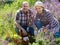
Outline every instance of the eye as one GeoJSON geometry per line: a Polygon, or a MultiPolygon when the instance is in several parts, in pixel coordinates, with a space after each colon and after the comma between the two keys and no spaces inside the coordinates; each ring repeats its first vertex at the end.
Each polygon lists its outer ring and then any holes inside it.
{"type": "Polygon", "coordinates": [[[41,9],[40,7],[39,9],[41,9]]]}
{"type": "Polygon", "coordinates": [[[37,10],[37,8],[34,9],[37,10]]]}

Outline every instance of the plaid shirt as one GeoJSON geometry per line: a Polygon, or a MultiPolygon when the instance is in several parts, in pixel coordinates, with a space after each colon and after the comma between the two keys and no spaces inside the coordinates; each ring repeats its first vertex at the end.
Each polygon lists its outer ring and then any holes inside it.
{"type": "Polygon", "coordinates": [[[28,24],[33,22],[32,21],[33,16],[31,11],[29,9],[28,12],[25,13],[22,8],[21,10],[17,11],[15,21],[16,21],[21,25],[30,25],[28,24]]]}
{"type": "Polygon", "coordinates": [[[49,25],[48,28],[53,29],[55,26],[55,28],[59,26],[59,22],[58,21],[50,12],[51,11],[45,10],[43,12],[43,16],[39,15],[41,16],[37,15],[36,16],[36,21],[39,17],[40,19],[43,23],[46,23],[46,26],[49,25]]]}

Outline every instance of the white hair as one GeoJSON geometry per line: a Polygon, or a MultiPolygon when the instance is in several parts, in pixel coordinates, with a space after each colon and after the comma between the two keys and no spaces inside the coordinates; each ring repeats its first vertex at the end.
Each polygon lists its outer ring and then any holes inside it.
{"type": "Polygon", "coordinates": [[[26,1],[25,0],[22,4],[24,5],[25,4],[30,4],[26,1]]]}
{"type": "Polygon", "coordinates": [[[44,7],[43,2],[39,1],[35,2],[35,5],[33,6],[40,6],[44,7]]]}

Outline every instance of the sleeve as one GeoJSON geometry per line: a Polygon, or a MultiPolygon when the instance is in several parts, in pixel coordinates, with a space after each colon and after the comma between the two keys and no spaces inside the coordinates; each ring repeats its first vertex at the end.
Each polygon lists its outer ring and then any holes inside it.
{"type": "Polygon", "coordinates": [[[49,28],[51,29],[56,28],[59,24],[58,20],[50,13],[47,13],[47,18],[48,18],[50,22],[49,23],[49,28]]]}
{"type": "Polygon", "coordinates": [[[19,17],[20,19],[19,14],[19,12],[17,11],[15,15],[15,17],[14,21],[18,23],[20,23],[19,17]]]}
{"type": "Polygon", "coordinates": [[[30,14],[29,25],[32,26],[33,25],[34,17],[33,12],[30,12],[30,14]]]}

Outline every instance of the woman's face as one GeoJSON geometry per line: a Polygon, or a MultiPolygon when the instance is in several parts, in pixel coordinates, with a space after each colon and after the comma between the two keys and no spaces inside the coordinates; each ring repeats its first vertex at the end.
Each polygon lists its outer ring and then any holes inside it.
{"type": "Polygon", "coordinates": [[[35,6],[35,11],[36,9],[37,13],[42,13],[43,11],[43,7],[41,6],[35,6]]]}

